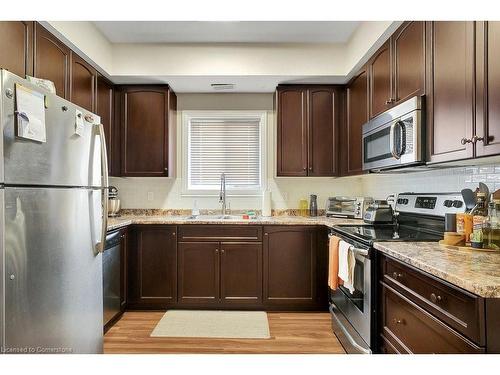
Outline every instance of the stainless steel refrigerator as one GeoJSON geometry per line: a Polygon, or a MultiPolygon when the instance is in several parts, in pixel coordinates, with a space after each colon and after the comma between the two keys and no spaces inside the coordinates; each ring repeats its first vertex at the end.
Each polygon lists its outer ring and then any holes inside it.
{"type": "Polygon", "coordinates": [[[99,117],[4,70],[0,70],[1,80],[0,118],[1,122],[0,143],[0,249],[1,262],[0,275],[0,342],[3,353],[103,353],[103,339],[102,252],[106,235],[107,189],[107,163],[103,130],[99,117]],[[19,110],[20,101],[16,91],[22,88],[44,95],[45,142],[21,137],[19,125],[24,119],[35,124],[35,120],[19,110]]]}

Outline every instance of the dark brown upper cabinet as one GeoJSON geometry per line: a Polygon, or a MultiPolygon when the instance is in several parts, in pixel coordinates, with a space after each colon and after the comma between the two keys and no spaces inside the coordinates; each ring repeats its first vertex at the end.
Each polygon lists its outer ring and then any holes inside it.
{"type": "Polygon", "coordinates": [[[362,127],[368,120],[368,72],[365,66],[351,80],[347,86],[346,93],[346,117],[344,124],[342,135],[341,151],[342,175],[357,175],[362,173],[362,127]]]}
{"type": "Polygon", "coordinates": [[[394,77],[393,94],[392,100],[397,104],[415,96],[425,94],[426,43],[425,31],[426,32],[425,22],[415,21],[410,22],[404,22],[402,26],[398,29],[392,37],[393,61],[393,73],[394,77]]]}
{"type": "Polygon", "coordinates": [[[97,71],[80,57],[74,53],[72,54],[70,92],[71,90],[70,100],[75,104],[92,112],[95,110],[95,92],[97,71]]]}
{"type": "Polygon", "coordinates": [[[71,59],[71,50],[58,39],[39,24],[35,22],[35,30],[34,61],[33,68],[35,77],[51,80],[55,85],[57,95],[69,100],[70,98],[70,86],[69,82],[71,59]]]}
{"type": "Polygon", "coordinates": [[[474,66],[475,62],[474,45],[474,22],[450,21],[428,22],[428,38],[429,42],[430,72],[427,101],[427,127],[428,139],[427,156],[429,162],[441,162],[469,158],[474,156],[474,143],[471,139],[474,135],[474,119],[475,115],[474,94],[474,66]]]}
{"type": "Polygon", "coordinates": [[[121,97],[121,176],[167,177],[172,175],[173,164],[173,149],[169,135],[169,131],[175,122],[176,96],[168,86],[121,86],[121,97]]]}
{"type": "Polygon", "coordinates": [[[176,226],[164,226],[146,225],[144,226],[135,226],[132,237],[133,251],[129,251],[127,255],[129,275],[128,276],[128,299],[127,303],[133,306],[159,306],[164,307],[177,302],[177,251],[176,226]]]}
{"type": "Polygon", "coordinates": [[[113,141],[116,136],[114,130],[115,128],[114,123],[115,119],[114,112],[114,88],[113,84],[100,75],[97,79],[96,102],[95,110],[97,115],[99,115],[104,129],[106,140],[106,147],[108,159],[108,167],[110,175],[114,175],[113,161],[116,154],[113,141]]]}
{"type": "Polygon", "coordinates": [[[337,176],[337,137],[340,114],[336,107],[341,108],[342,90],[329,86],[282,86],[277,88],[277,176],[337,176]]]}
{"type": "Polygon", "coordinates": [[[368,63],[369,77],[370,81],[369,110],[370,118],[374,117],[396,105],[414,96],[425,94],[426,74],[426,23],[419,21],[411,21],[403,23],[400,27],[391,37],[372,57],[368,63]]]}
{"type": "Polygon", "coordinates": [[[389,40],[378,50],[368,63],[370,86],[370,95],[369,108],[370,118],[374,117],[390,108],[392,104],[392,95],[391,60],[391,45],[389,40]]]}
{"type": "Polygon", "coordinates": [[[34,22],[20,21],[0,21],[0,52],[0,67],[9,71],[23,78],[27,75],[33,75],[33,34],[34,22]]]}
{"type": "Polygon", "coordinates": [[[498,64],[500,60],[500,22],[484,21],[486,22],[477,22],[476,29],[476,52],[477,56],[476,69],[476,128],[474,141],[477,156],[484,156],[500,154],[500,68],[498,64]]]}

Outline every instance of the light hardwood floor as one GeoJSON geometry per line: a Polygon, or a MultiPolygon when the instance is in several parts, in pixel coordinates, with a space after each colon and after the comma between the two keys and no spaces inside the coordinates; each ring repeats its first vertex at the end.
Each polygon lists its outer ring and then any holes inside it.
{"type": "Polygon", "coordinates": [[[201,353],[245,353],[260,354],[283,353],[345,353],[340,343],[332,332],[330,315],[326,313],[268,313],[271,339],[229,339],[177,338],[151,338],[150,334],[164,313],[155,311],[139,312],[125,312],[121,319],[107,332],[104,338],[104,353],[111,353],[201,353]]]}

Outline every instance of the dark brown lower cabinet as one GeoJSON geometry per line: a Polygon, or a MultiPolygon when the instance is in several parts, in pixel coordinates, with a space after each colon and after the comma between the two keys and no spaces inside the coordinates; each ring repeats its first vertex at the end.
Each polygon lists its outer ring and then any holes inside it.
{"type": "Polygon", "coordinates": [[[294,306],[313,306],[317,303],[316,296],[317,244],[317,229],[313,227],[291,226],[264,226],[264,256],[263,267],[264,275],[263,279],[264,285],[264,304],[269,305],[294,306]]]}
{"type": "Polygon", "coordinates": [[[379,306],[378,321],[379,352],[384,353],[483,353],[487,350],[485,308],[485,299],[474,295],[413,267],[404,264],[389,257],[381,255],[378,259],[379,280],[378,285],[379,306]]]}
{"type": "Polygon", "coordinates": [[[262,244],[254,242],[222,242],[220,245],[221,256],[220,267],[220,299],[223,304],[245,304],[256,305],[262,303],[262,244]]]}
{"type": "Polygon", "coordinates": [[[314,310],[327,310],[327,229],[310,226],[209,225],[208,225],[135,225],[129,231],[129,246],[126,251],[128,263],[127,272],[128,285],[126,299],[126,308],[135,309],[192,308],[199,309],[260,309],[273,311],[314,310]]]}
{"type": "Polygon", "coordinates": [[[218,242],[180,242],[178,245],[179,258],[178,269],[178,274],[179,304],[192,304],[215,305],[219,303],[219,259],[220,251],[218,242]]]}
{"type": "Polygon", "coordinates": [[[128,307],[145,307],[164,308],[176,303],[177,299],[177,251],[176,226],[152,225],[138,225],[131,232],[133,248],[128,251],[129,270],[128,285],[128,307]]]}
{"type": "Polygon", "coordinates": [[[398,352],[403,353],[427,354],[438,353],[444,354],[475,353],[484,353],[484,349],[478,346],[456,332],[445,324],[401,294],[382,283],[382,294],[381,296],[383,305],[382,316],[382,328],[381,332],[382,338],[392,343],[398,352]]]}

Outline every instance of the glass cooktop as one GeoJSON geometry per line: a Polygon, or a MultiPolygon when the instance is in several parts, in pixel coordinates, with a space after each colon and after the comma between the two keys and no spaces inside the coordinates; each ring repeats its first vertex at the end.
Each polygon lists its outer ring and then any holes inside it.
{"type": "Polygon", "coordinates": [[[336,226],[334,230],[355,239],[370,243],[374,241],[438,241],[442,239],[442,235],[421,230],[414,227],[387,225],[345,225],[340,226],[336,226]]]}

